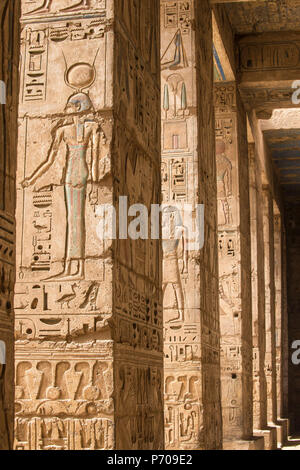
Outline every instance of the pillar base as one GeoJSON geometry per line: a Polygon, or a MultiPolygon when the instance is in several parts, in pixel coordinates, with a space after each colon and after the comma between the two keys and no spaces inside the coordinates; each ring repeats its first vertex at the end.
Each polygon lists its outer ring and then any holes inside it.
{"type": "Polygon", "coordinates": [[[223,450],[231,451],[234,450],[239,450],[237,451],[243,450],[247,451],[252,450],[264,450],[264,437],[255,437],[254,435],[253,439],[247,440],[224,440],[223,443],[223,450]]]}
{"type": "Polygon", "coordinates": [[[260,430],[255,430],[254,432],[254,436],[259,437],[263,437],[264,439],[264,449],[267,450],[277,450],[278,446],[277,445],[277,428],[274,426],[270,427],[268,427],[264,429],[260,430]]]}
{"type": "Polygon", "coordinates": [[[277,440],[279,449],[280,448],[284,446],[288,441],[289,433],[289,420],[287,419],[278,419],[276,423],[277,435],[277,440]]]}

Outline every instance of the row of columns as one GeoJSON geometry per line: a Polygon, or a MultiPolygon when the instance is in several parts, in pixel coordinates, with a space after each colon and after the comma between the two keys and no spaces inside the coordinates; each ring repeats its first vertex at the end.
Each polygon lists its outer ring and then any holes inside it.
{"type": "Polygon", "coordinates": [[[221,360],[223,439],[223,447],[229,449],[241,448],[246,449],[275,449],[287,439],[288,431],[288,423],[283,418],[283,389],[286,385],[286,377],[282,363],[283,357],[287,360],[287,321],[283,303],[284,294],[282,256],[284,256],[284,235],[280,212],[271,192],[270,186],[263,184],[259,158],[255,144],[247,131],[246,115],[235,83],[215,84],[215,92],[218,199],[220,317],[221,321],[221,360]]]}

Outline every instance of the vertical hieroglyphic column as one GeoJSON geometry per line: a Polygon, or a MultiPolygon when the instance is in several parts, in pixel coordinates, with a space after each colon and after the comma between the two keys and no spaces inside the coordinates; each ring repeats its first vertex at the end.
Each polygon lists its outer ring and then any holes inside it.
{"type": "Polygon", "coordinates": [[[267,384],[267,410],[268,424],[275,425],[277,418],[277,405],[276,382],[276,325],[275,302],[275,287],[274,264],[274,221],[273,200],[269,187],[264,187],[263,192],[264,224],[264,238],[265,260],[265,307],[266,329],[266,346],[265,369],[267,384]]]}
{"type": "Polygon", "coordinates": [[[17,449],[158,449],[163,447],[162,363],[162,331],[160,247],[158,241],[127,239],[127,212],[130,205],[137,203],[147,205],[159,201],[160,174],[159,63],[159,3],[151,1],[92,0],[24,1],[22,7],[21,81],[17,200],[17,279],[15,299],[16,325],[16,398],[15,443],[17,449]],[[128,207],[119,207],[119,196],[127,197],[128,207]]]}
{"type": "Polygon", "coordinates": [[[263,208],[261,202],[262,198],[261,179],[257,158],[256,151],[254,143],[249,143],[248,149],[249,155],[250,204],[251,236],[251,262],[252,284],[252,321],[253,343],[253,425],[255,430],[261,430],[267,427],[267,408],[266,404],[267,396],[266,380],[264,367],[265,361],[265,296],[264,265],[263,213],[263,208]]]}
{"type": "Polygon", "coordinates": [[[245,441],[252,437],[253,423],[252,354],[251,272],[251,253],[248,152],[246,117],[235,83],[215,85],[216,137],[216,149],[218,196],[219,252],[219,276],[221,339],[221,369],[224,447],[229,449],[238,447],[245,448],[254,448],[257,441],[245,441]]]}
{"type": "Polygon", "coordinates": [[[18,71],[19,49],[19,17],[20,13],[19,3],[12,0],[2,0],[0,7],[0,81],[0,211],[0,343],[0,450],[11,448],[13,439],[14,387],[14,347],[13,330],[14,326],[13,311],[13,298],[15,275],[15,181],[17,150],[16,146],[17,138],[18,71]]]}
{"type": "Polygon", "coordinates": [[[206,449],[220,448],[221,438],[219,357],[219,327],[217,297],[216,187],[215,183],[212,56],[212,20],[209,2],[177,1],[161,0],[161,58],[162,80],[162,187],[164,208],[163,213],[163,289],[165,356],[165,443],[167,449],[206,449]],[[203,248],[188,249],[190,234],[185,220],[184,205],[190,205],[195,228],[196,204],[203,204],[205,209],[205,239],[203,248]],[[165,226],[170,221],[170,240],[164,239],[165,226]]]}

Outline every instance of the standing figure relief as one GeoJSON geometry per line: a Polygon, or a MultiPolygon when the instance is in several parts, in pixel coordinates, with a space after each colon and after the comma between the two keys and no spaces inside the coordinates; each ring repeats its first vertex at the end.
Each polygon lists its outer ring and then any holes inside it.
{"type": "Polygon", "coordinates": [[[177,208],[169,206],[164,209],[163,216],[163,252],[164,256],[163,261],[163,295],[165,295],[168,285],[172,285],[177,302],[178,312],[178,317],[171,320],[172,321],[184,321],[184,296],[182,284],[181,275],[188,275],[188,252],[186,248],[187,236],[187,229],[183,224],[182,220],[177,208]],[[183,249],[182,269],[180,271],[179,258],[179,245],[182,241],[183,249]]]}
{"type": "Polygon", "coordinates": [[[216,145],[217,174],[217,179],[218,199],[221,201],[223,213],[224,215],[225,225],[229,225],[232,219],[230,206],[228,200],[228,198],[232,196],[232,165],[230,161],[227,157],[225,153],[226,147],[224,142],[217,140],[216,145]]]}
{"type": "Polygon", "coordinates": [[[65,108],[66,119],[54,129],[52,142],[48,154],[48,158],[31,175],[22,182],[23,189],[31,186],[43,175],[47,172],[55,161],[62,143],[66,148],[66,162],[63,179],[66,210],[67,224],[64,265],[63,272],[49,279],[58,280],[79,280],[84,278],[85,240],[86,233],[85,220],[85,210],[87,187],[89,176],[89,170],[87,162],[87,151],[91,147],[91,177],[92,189],[89,195],[89,202],[95,206],[98,202],[98,194],[97,190],[99,150],[101,133],[101,128],[95,117],[94,108],[89,95],[82,90],[91,85],[95,78],[95,70],[93,66],[81,63],[70,68],[72,80],[78,85],[78,80],[84,68],[87,73],[84,77],[89,77],[75,93],[69,98],[65,108]],[[77,263],[77,269],[74,273],[74,263],[77,263]],[[78,77],[76,77],[76,67],[77,67],[78,77]]]}

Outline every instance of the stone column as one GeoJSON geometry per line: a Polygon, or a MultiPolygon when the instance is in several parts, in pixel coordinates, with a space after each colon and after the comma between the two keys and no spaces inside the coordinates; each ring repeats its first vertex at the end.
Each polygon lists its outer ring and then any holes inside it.
{"type": "Polygon", "coordinates": [[[159,3],[155,0],[28,1],[22,0],[21,92],[19,114],[19,140],[17,186],[17,279],[15,299],[16,325],[16,449],[62,449],[66,450],[137,449],[163,449],[163,354],[161,290],[161,254],[159,240],[151,240],[144,231],[141,239],[137,234],[140,223],[145,227],[150,222],[150,203],[160,204],[160,130],[159,3]],[[132,204],[144,204],[149,214],[139,206],[130,210],[131,217],[141,210],[144,218],[127,226],[127,211],[132,204]]]}
{"type": "Polygon", "coordinates": [[[281,427],[279,434],[278,445],[281,446],[287,441],[289,433],[289,424],[287,419],[284,419],[285,416],[284,411],[284,390],[285,370],[288,366],[285,360],[287,344],[285,336],[286,334],[286,328],[284,304],[284,278],[283,243],[283,232],[281,215],[277,205],[274,202],[274,251],[275,298],[275,315],[276,337],[276,381],[277,403],[277,422],[281,427]]]}
{"type": "Polygon", "coordinates": [[[263,438],[253,438],[253,392],[252,369],[252,323],[251,300],[251,252],[249,186],[248,153],[246,115],[241,102],[235,83],[215,84],[216,141],[217,176],[218,188],[219,259],[219,278],[221,333],[221,370],[224,449],[254,449],[263,447],[263,438]]]}
{"type": "Polygon", "coordinates": [[[257,157],[255,143],[249,144],[249,162],[250,196],[251,236],[251,257],[252,279],[252,317],[253,339],[253,424],[255,436],[264,436],[265,450],[272,450],[277,448],[277,441],[276,428],[268,428],[267,409],[267,387],[265,371],[266,338],[265,323],[265,281],[264,250],[263,207],[262,203],[263,195],[260,165],[257,157]]]}
{"type": "MultiPolygon", "coordinates": [[[[288,326],[288,320],[287,297],[287,244],[286,229],[282,220],[282,303],[283,301],[282,308],[282,367],[281,366],[282,374],[282,417],[287,418],[289,413],[288,400],[288,395],[289,391],[288,387],[288,383],[289,375],[288,377],[289,363],[289,349],[288,326]]],[[[288,425],[290,426],[290,421],[288,425]]]]}
{"type": "Polygon", "coordinates": [[[0,7],[0,65],[0,189],[0,318],[0,450],[6,450],[12,447],[13,439],[14,387],[14,333],[13,298],[15,275],[15,179],[17,150],[16,146],[17,138],[18,71],[19,49],[19,19],[20,13],[19,3],[12,0],[2,0],[0,7]]]}
{"type": "Polygon", "coordinates": [[[263,212],[261,203],[260,178],[256,153],[255,144],[252,143],[248,145],[249,151],[249,167],[250,189],[250,206],[251,228],[251,258],[252,280],[252,320],[253,342],[253,425],[255,430],[260,430],[267,426],[267,413],[266,400],[267,396],[266,381],[264,370],[265,356],[265,294],[264,289],[265,285],[264,278],[264,250],[263,227],[263,212]]]}
{"type": "Polygon", "coordinates": [[[274,224],[273,201],[269,187],[264,187],[263,196],[264,218],[264,237],[265,259],[265,304],[266,326],[266,347],[265,370],[267,382],[267,415],[269,425],[273,426],[276,424],[277,414],[276,374],[276,342],[275,301],[274,252],[274,224]]]}
{"type": "Polygon", "coordinates": [[[165,346],[165,440],[167,449],[220,449],[222,440],[220,400],[219,315],[217,299],[217,249],[216,192],[214,150],[212,28],[212,16],[209,2],[179,1],[161,0],[161,58],[162,80],[162,162],[163,224],[171,217],[180,237],[169,240],[163,238],[164,263],[163,276],[165,346]],[[200,222],[205,233],[204,247],[188,247],[191,240],[190,228],[196,227],[196,204],[204,204],[205,220],[200,222]],[[186,204],[190,205],[193,224],[188,228],[187,213],[183,212],[186,204]]]}

